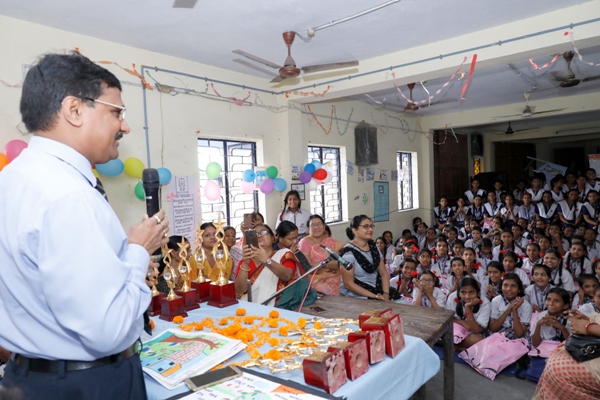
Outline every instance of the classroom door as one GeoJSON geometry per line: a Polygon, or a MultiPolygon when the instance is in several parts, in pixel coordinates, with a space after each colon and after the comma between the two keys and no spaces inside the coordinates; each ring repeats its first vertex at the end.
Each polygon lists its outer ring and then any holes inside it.
{"type": "Polygon", "coordinates": [[[469,144],[467,135],[456,135],[456,139],[452,134],[448,132],[448,136],[444,131],[435,131],[433,135],[434,143],[441,143],[439,144],[434,144],[434,190],[435,195],[434,205],[437,206],[440,198],[442,196],[448,199],[450,206],[454,206],[458,198],[462,196],[469,186],[468,147],[469,144]]]}
{"type": "Polygon", "coordinates": [[[495,166],[494,170],[498,172],[503,171],[507,173],[508,184],[508,189],[512,191],[516,188],[518,181],[522,179],[526,180],[530,179],[529,174],[531,160],[526,157],[536,157],[536,149],[535,144],[531,143],[501,142],[495,142],[495,166]]]}

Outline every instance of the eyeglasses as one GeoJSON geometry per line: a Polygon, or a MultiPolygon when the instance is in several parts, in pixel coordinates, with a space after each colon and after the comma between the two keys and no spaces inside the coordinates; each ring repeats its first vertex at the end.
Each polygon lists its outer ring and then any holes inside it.
{"type": "Polygon", "coordinates": [[[362,227],[366,230],[374,229],[375,227],[375,225],[373,224],[365,224],[363,225],[359,225],[359,227],[362,227]]]}
{"type": "Polygon", "coordinates": [[[119,110],[118,118],[121,120],[125,119],[125,117],[126,107],[117,105],[103,101],[95,99],[88,97],[80,97],[85,100],[94,102],[113,107],[119,110]]]}
{"type": "Polygon", "coordinates": [[[314,222],[309,225],[310,227],[315,228],[322,227],[323,225],[323,223],[321,222],[314,222]]]}
{"type": "Polygon", "coordinates": [[[420,279],[419,281],[423,283],[432,283],[435,281],[431,279],[420,279]]]}
{"type": "Polygon", "coordinates": [[[267,229],[263,229],[265,230],[262,230],[258,232],[257,233],[258,236],[265,236],[269,234],[269,231],[267,229]]]}

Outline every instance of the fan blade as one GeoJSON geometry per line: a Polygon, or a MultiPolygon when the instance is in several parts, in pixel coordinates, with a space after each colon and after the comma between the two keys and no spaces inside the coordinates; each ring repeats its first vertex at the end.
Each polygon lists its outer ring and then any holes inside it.
{"type": "Polygon", "coordinates": [[[562,108],[560,109],[556,109],[542,111],[532,113],[534,114],[542,114],[546,113],[555,112],[561,111],[566,109],[568,108],[562,108]]]}
{"type": "Polygon", "coordinates": [[[432,104],[426,103],[419,105],[419,108],[424,108],[440,104],[449,103],[458,101],[459,100],[454,98],[451,98],[447,99],[434,102],[430,103],[432,104]]]}
{"type": "Polygon", "coordinates": [[[356,61],[350,61],[344,62],[325,64],[315,65],[310,66],[302,67],[302,71],[305,73],[310,73],[323,71],[349,67],[358,66],[360,62],[356,61]]]}
{"type": "Polygon", "coordinates": [[[282,81],[288,77],[285,77],[281,75],[280,75],[276,77],[269,82],[272,83],[277,83],[282,81]]]}
{"type": "Polygon", "coordinates": [[[173,6],[171,7],[176,8],[186,8],[190,9],[194,8],[194,7],[197,2],[197,0],[175,0],[173,6]]]}
{"type": "Polygon", "coordinates": [[[245,52],[241,50],[234,50],[233,53],[243,56],[252,60],[263,64],[275,69],[279,69],[282,67],[270,61],[269,61],[253,55],[249,53],[245,52]]]}
{"type": "Polygon", "coordinates": [[[582,79],[581,82],[585,82],[592,81],[600,79],[600,75],[596,75],[598,76],[594,76],[582,79]]]}
{"type": "Polygon", "coordinates": [[[518,117],[522,116],[521,112],[520,114],[508,115],[498,116],[494,116],[490,118],[503,118],[514,117],[518,117]]]}

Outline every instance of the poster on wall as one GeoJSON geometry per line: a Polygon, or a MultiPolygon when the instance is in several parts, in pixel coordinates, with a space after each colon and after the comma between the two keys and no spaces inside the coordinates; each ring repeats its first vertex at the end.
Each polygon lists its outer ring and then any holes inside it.
{"type": "Polygon", "coordinates": [[[391,180],[394,181],[398,181],[398,170],[392,170],[391,173],[391,180]]]}
{"type": "Polygon", "coordinates": [[[299,194],[300,196],[300,200],[305,200],[305,185],[303,184],[291,184],[291,190],[296,190],[299,194]]]}
{"type": "Polygon", "coordinates": [[[300,175],[302,171],[302,168],[299,166],[291,166],[291,180],[298,180],[300,179],[300,175]]]}
{"type": "Polygon", "coordinates": [[[366,181],[374,181],[375,177],[375,168],[367,168],[366,171],[366,181]]]}
{"type": "Polygon", "coordinates": [[[374,222],[387,221],[389,220],[389,183],[387,182],[376,181],[373,183],[374,187],[374,215],[373,220],[374,222]]]}
{"type": "Polygon", "coordinates": [[[365,168],[360,166],[358,168],[358,182],[360,183],[364,182],[365,176],[365,168]]]}
{"type": "Polygon", "coordinates": [[[200,205],[197,176],[192,175],[187,176],[174,176],[167,186],[167,200],[170,204],[170,209],[171,213],[170,220],[170,235],[179,235],[184,236],[189,239],[191,243],[194,243],[196,236],[195,230],[197,227],[199,219],[198,210],[200,210],[200,205]]]}
{"type": "Polygon", "coordinates": [[[597,176],[600,176],[600,154],[590,154],[588,155],[589,161],[589,168],[593,168],[596,172],[597,176]]]}
{"type": "Polygon", "coordinates": [[[383,169],[381,170],[380,171],[380,175],[379,180],[382,181],[388,181],[389,179],[389,171],[384,169],[383,169]]]}
{"type": "Polygon", "coordinates": [[[355,165],[351,161],[347,160],[346,161],[346,169],[347,175],[352,176],[354,175],[355,165]]]}
{"type": "Polygon", "coordinates": [[[263,181],[268,177],[266,172],[266,168],[264,167],[256,167],[255,170],[256,177],[255,180],[255,188],[258,190],[263,181]]]}

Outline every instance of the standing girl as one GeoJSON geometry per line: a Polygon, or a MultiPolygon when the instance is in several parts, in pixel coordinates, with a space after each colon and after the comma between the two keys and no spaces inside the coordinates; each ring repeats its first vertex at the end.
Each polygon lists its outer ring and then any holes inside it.
{"type": "Polygon", "coordinates": [[[551,271],[549,267],[545,265],[536,265],[533,267],[532,274],[533,284],[529,286],[525,289],[525,298],[532,306],[533,312],[540,312],[546,310],[546,298],[549,291],[553,286],[550,281],[551,279],[551,271]]]}
{"type": "Polygon", "coordinates": [[[446,303],[446,310],[455,311],[454,322],[464,327],[470,334],[463,340],[454,346],[457,351],[463,351],[483,339],[482,335],[488,326],[491,312],[491,305],[487,298],[479,296],[480,290],[478,282],[472,278],[466,277],[460,281],[457,291],[450,294],[446,303]]]}
{"type": "Polygon", "coordinates": [[[501,294],[502,278],[505,272],[504,268],[500,262],[496,261],[493,261],[488,264],[487,269],[487,276],[481,280],[481,298],[485,297],[490,301],[497,296],[501,294]]]}
{"type": "Polygon", "coordinates": [[[489,326],[490,332],[504,332],[507,338],[511,340],[524,337],[530,323],[532,309],[530,304],[524,298],[523,284],[519,276],[513,273],[507,273],[502,280],[502,294],[494,298],[491,303],[491,316],[489,326]]]}
{"type": "Polygon", "coordinates": [[[427,308],[442,309],[446,303],[446,297],[440,288],[438,287],[439,283],[438,278],[430,271],[424,271],[419,276],[418,280],[415,281],[416,288],[413,295],[414,302],[413,305],[418,306],[422,306],[427,308]]]}
{"type": "Polygon", "coordinates": [[[563,260],[559,252],[555,249],[550,249],[545,252],[544,259],[544,265],[547,265],[551,270],[551,282],[556,286],[564,289],[573,294],[576,291],[573,279],[570,273],[564,268],[563,264],[563,260]]]}
{"type": "Polygon", "coordinates": [[[284,200],[284,207],[277,220],[276,227],[283,221],[287,220],[293,222],[298,228],[300,240],[308,234],[308,221],[311,214],[306,210],[301,208],[301,202],[299,192],[295,190],[291,190],[286,193],[284,200]]]}

